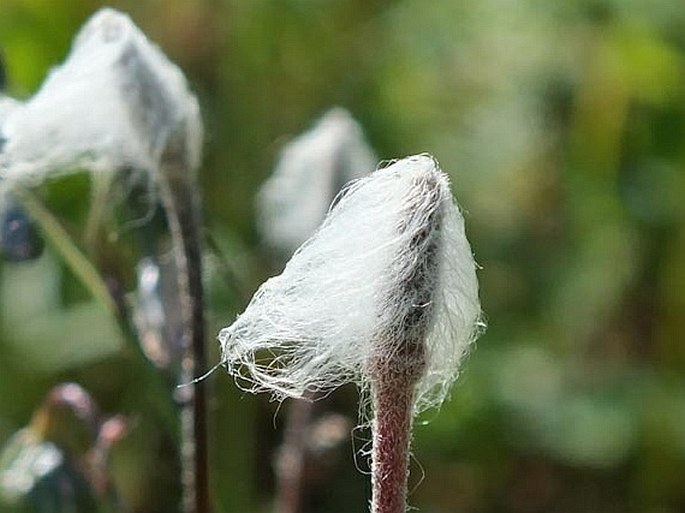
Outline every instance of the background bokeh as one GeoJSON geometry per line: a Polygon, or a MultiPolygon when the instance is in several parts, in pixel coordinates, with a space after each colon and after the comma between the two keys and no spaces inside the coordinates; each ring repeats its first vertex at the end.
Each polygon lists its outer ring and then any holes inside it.
{"type": "MultiPolygon", "coordinates": [[[[255,224],[254,195],[272,170],[280,148],[332,105],[346,106],[360,122],[378,156],[383,159],[432,152],[452,178],[453,189],[465,211],[467,229],[480,269],[481,298],[489,327],[472,352],[447,404],[419,420],[415,433],[410,503],[426,513],[487,512],[685,512],[685,7],[675,0],[394,0],[129,0],[108,4],[125,11],[183,69],[201,102],[208,137],[200,181],[207,236],[207,315],[212,335],[235,318],[260,282],[279,268],[262,248],[255,224]]],[[[133,428],[112,456],[112,470],[121,494],[141,512],[173,511],[177,497],[172,438],[150,419],[149,396],[115,326],[48,246],[42,258],[30,263],[0,263],[0,445],[29,420],[32,412],[53,384],[72,379],[88,389],[105,412],[129,414],[133,428]]],[[[238,392],[230,379],[218,371],[211,378],[213,486],[218,512],[269,511],[274,491],[272,460],[288,409],[238,392]]],[[[51,66],[63,61],[75,32],[100,3],[93,1],[1,0],[0,45],[7,67],[9,94],[24,99],[37,89],[51,66]]],[[[351,445],[345,442],[310,483],[307,511],[332,513],[365,510],[368,478],[356,469],[351,445]]],[[[51,210],[77,232],[88,209],[89,181],[78,177],[60,180],[45,192],[51,210]]],[[[353,390],[334,394],[324,407],[357,419],[353,390]]],[[[111,226],[113,239],[131,237],[121,226],[111,226]]],[[[218,359],[216,344],[208,340],[211,362],[218,359]]],[[[125,251],[121,266],[132,263],[125,251]]]]}

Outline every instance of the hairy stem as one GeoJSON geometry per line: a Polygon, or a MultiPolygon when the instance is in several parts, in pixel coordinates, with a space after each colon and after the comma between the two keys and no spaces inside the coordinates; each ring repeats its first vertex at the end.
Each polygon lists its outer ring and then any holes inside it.
{"type": "Polygon", "coordinates": [[[412,380],[382,379],[372,383],[373,406],[375,413],[372,428],[373,443],[372,456],[372,513],[405,513],[406,503],[413,402],[414,397],[412,380]]]}
{"type": "Polygon", "coordinates": [[[414,185],[424,188],[423,200],[428,206],[424,205],[417,199],[419,208],[410,203],[400,226],[401,232],[414,226],[408,248],[414,252],[414,259],[405,266],[398,282],[389,292],[391,299],[387,301],[392,304],[398,303],[397,297],[402,297],[410,306],[399,310],[392,316],[376,341],[368,370],[371,378],[373,406],[375,414],[373,425],[372,486],[372,513],[404,513],[406,509],[407,484],[415,386],[425,373],[427,362],[426,338],[433,311],[433,299],[437,278],[438,238],[435,234],[441,220],[439,183],[433,175],[421,183],[417,181],[414,185]]]}
{"type": "Polygon", "coordinates": [[[200,374],[206,367],[204,340],[203,294],[201,264],[200,214],[197,195],[185,157],[182,144],[171,142],[162,158],[160,187],[163,205],[167,216],[172,238],[174,257],[176,262],[180,307],[183,324],[182,344],[183,350],[180,381],[184,386],[177,390],[177,400],[181,406],[181,457],[184,513],[206,513],[210,512],[209,499],[206,398],[204,382],[191,383],[192,379],[200,374]]]}

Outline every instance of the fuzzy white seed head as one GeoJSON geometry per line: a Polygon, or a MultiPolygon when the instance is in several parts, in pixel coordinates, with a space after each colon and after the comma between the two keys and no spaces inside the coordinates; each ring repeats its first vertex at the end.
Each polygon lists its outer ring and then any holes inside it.
{"type": "Polygon", "coordinates": [[[346,183],[370,172],[374,168],[375,157],[364,137],[361,127],[345,109],[337,107],[326,112],[313,128],[293,140],[283,148],[273,174],[264,184],[258,196],[259,227],[268,245],[288,257],[306,240],[313,234],[323,220],[332,200],[346,183]]]}
{"type": "Polygon", "coordinates": [[[22,104],[20,102],[4,94],[0,93],[0,127],[1,127],[5,119],[9,116],[10,112],[14,110],[22,104]]]}
{"type": "Polygon", "coordinates": [[[128,16],[111,9],[102,9],[89,19],[76,38],[67,60],[49,74],[39,91],[25,103],[12,109],[0,126],[0,136],[5,141],[0,153],[0,176],[8,181],[39,182],[49,174],[70,171],[77,168],[112,172],[122,168],[155,171],[170,139],[178,139],[182,131],[186,157],[194,170],[199,162],[202,131],[197,100],[190,92],[182,72],[163,55],[132,22],[128,16]]]}
{"type": "Polygon", "coordinates": [[[442,403],[458,371],[460,362],[474,338],[481,320],[476,268],[465,233],[463,218],[451,195],[448,180],[431,156],[420,155],[406,158],[350,184],[315,234],[298,249],[281,274],[263,283],[237,321],[220,332],[223,364],[230,373],[247,381],[250,391],[270,391],[275,398],[302,397],[306,392],[327,391],[351,381],[365,389],[381,361],[398,362],[401,369],[418,353],[403,343],[420,341],[414,412],[442,403]]]}

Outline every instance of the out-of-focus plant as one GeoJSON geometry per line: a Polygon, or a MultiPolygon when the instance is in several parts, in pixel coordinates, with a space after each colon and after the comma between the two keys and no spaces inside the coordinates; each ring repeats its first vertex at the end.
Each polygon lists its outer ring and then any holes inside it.
{"type": "MultiPolygon", "coordinates": [[[[182,329],[174,341],[167,337],[168,353],[175,356],[176,382],[189,385],[173,393],[180,407],[182,443],[179,448],[183,465],[184,512],[206,512],[208,507],[206,432],[204,397],[201,386],[188,383],[204,366],[204,343],[198,202],[195,175],[201,154],[202,127],[197,100],[191,92],[181,71],[164,56],[126,16],[109,8],[95,14],[80,31],[64,64],[53,70],[37,93],[26,102],[8,109],[0,124],[3,145],[0,151],[0,197],[4,206],[10,193],[17,198],[70,268],[119,321],[131,349],[142,356],[125,292],[125,277],[112,265],[111,248],[102,244],[103,223],[112,217],[112,192],[125,183],[133,190],[141,186],[147,192],[147,210],[153,214],[161,201],[171,235],[171,249],[179,299],[162,296],[162,308],[169,306],[168,317],[177,314],[182,329]],[[88,172],[92,185],[92,206],[85,237],[86,253],[31,190],[60,177],[88,172]],[[181,356],[170,344],[181,346],[181,356]]],[[[139,305],[140,318],[152,315],[144,296],[139,305]]],[[[150,373],[150,388],[158,393],[163,382],[150,373]]],[[[18,225],[17,219],[10,219],[10,225],[18,225]]]]}
{"type": "Polygon", "coordinates": [[[87,392],[78,385],[71,383],[54,387],[34,414],[29,425],[15,434],[0,454],[0,503],[5,511],[25,513],[48,512],[101,513],[125,511],[109,478],[108,463],[109,449],[126,433],[126,421],[120,417],[102,419],[93,400],[87,392]]]}
{"type": "Polygon", "coordinates": [[[262,186],[258,196],[258,215],[260,230],[267,245],[278,253],[281,258],[288,259],[296,249],[312,235],[322,222],[333,200],[345,184],[367,174],[374,168],[375,158],[360,126],[344,108],[336,107],[325,113],[311,129],[288,143],[282,150],[272,175],[262,186]]]}

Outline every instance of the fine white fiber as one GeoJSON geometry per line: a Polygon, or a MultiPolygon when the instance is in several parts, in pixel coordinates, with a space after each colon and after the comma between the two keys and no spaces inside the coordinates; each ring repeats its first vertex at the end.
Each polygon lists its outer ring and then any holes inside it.
{"type": "Polygon", "coordinates": [[[481,325],[475,262],[465,235],[463,218],[451,195],[448,179],[431,156],[415,155],[398,161],[348,185],[316,233],[297,250],[281,274],[263,283],[236,322],[219,333],[224,367],[251,391],[270,391],[276,399],[329,391],[348,382],[355,382],[365,390],[380,359],[397,362],[400,369],[412,364],[397,359],[420,357],[420,376],[415,384],[415,414],[442,402],[458,372],[459,364],[481,325]],[[423,345],[418,353],[402,347],[403,343],[419,334],[423,345]]]}
{"type": "Polygon", "coordinates": [[[29,185],[40,182],[47,176],[79,170],[114,172],[123,168],[155,172],[168,145],[183,140],[183,153],[193,170],[199,164],[202,130],[198,104],[181,71],[153,45],[125,14],[107,8],[99,11],[90,18],[76,37],[68,58],[62,65],[52,70],[37,93],[26,102],[12,109],[0,127],[0,137],[5,141],[0,151],[0,177],[11,183],[15,180],[29,185]]]}
{"type": "Polygon", "coordinates": [[[312,128],[287,144],[282,150],[273,174],[263,185],[257,198],[259,228],[267,245],[288,258],[297,248],[314,233],[323,220],[333,199],[348,181],[367,175],[374,167],[376,159],[364,137],[362,129],[346,109],[335,107],[325,113],[312,128]]]}

